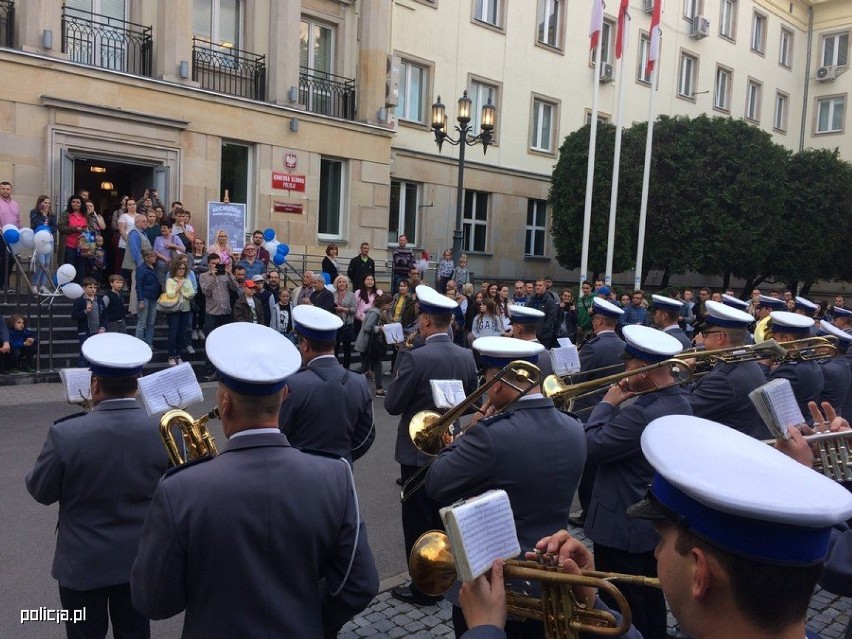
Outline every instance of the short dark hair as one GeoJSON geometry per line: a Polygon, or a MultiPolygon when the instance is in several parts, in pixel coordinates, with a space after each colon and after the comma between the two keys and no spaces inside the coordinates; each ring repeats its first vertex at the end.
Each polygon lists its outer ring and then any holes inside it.
{"type": "Polygon", "coordinates": [[[99,382],[101,389],[105,395],[112,397],[126,397],[134,395],[138,389],[138,376],[110,377],[103,377],[95,375],[99,382]]]}
{"type": "Polygon", "coordinates": [[[207,259],[208,264],[214,261],[221,261],[221,259],[220,255],[214,252],[208,254],[207,259]]]}
{"type": "Polygon", "coordinates": [[[339,250],[338,246],[335,243],[331,243],[326,247],[325,252],[326,255],[330,255],[331,250],[339,250]]]}
{"type": "Polygon", "coordinates": [[[170,231],[173,227],[174,223],[170,218],[166,218],[164,217],[158,222],[159,226],[163,227],[164,226],[170,229],[170,231]]]}
{"type": "Polygon", "coordinates": [[[372,305],[378,308],[384,305],[392,303],[393,299],[391,295],[387,293],[383,293],[380,295],[376,296],[372,305]]]}
{"type": "Polygon", "coordinates": [[[7,186],[12,186],[10,182],[5,180],[1,182],[0,181],[0,186],[9,185],[7,186]]]}
{"type": "Polygon", "coordinates": [[[336,343],[336,339],[321,340],[310,338],[298,332],[297,330],[298,337],[306,342],[311,350],[317,352],[325,352],[332,351],[334,348],[336,343]]]}
{"type": "Polygon", "coordinates": [[[122,275],[120,274],[111,274],[108,279],[109,283],[111,284],[116,281],[123,281],[124,279],[122,275]]]}
{"type": "Polygon", "coordinates": [[[93,278],[89,277],[85,277],[82,281],[82,285],[84,288],[90,285],[94,285],[97,286],[98,284],[97,280],[93,278]]]}

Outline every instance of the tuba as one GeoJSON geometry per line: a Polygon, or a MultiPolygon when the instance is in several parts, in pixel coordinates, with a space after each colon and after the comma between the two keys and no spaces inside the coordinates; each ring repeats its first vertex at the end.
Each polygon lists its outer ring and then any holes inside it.
{"type": "MultiPolygon", "coordinates": [[[[805,441],[810,444],[815,453],[813,467],[816,471],[835,481],[852,481],[852,429],[832,432],[822,432],[804,436],[805,441]]],[[[776,444],[776,439],[768,439],[763,442],[772,445],[776,444]]]]}
{"type": "Polygon", "coordinates": [[[187,462],[207,455],[212,457],[218,454],[214,439],[206,427],[208,421],[219,417],[219,408],[215,408],[207,414],[195,419],[187,412],[179,409],[168,410],[160,419],[159,430],[171,462],[175,467],[187,462]],[[174,433],[174,428],[178,429],[182,437],[186,452],[186,457],[181,452],[174,433]]]}

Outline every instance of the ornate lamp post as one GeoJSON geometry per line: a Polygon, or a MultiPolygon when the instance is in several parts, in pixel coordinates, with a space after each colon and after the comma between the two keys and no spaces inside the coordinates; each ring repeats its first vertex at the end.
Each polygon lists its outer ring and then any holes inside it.
{"type": "Polygon", "coordinates": [[[471,135],[472,128],[470,125],[472,101],[465,90],[462,97],[458,99],[457,124],[454,128],[458,135],[456,139],[451,138],[447,131],[447,118],[444,105],[438,95],[437,102],[432,105],[432,114],[431,125],[435,136],[435,140],[440,152],[444,142],[459,147],[457,197],[455,228],[453,235],[453,259],[457,262],[462,250],[462,242],[463,238],[462,221],[464,186],[465,152],[466,146],[473,146],[481,143],[484,154],[492,142],[494,125],[496,120],[496,109],[490,99],[482,108],[480,123],[481,132],[477,135],[471,135]]]}

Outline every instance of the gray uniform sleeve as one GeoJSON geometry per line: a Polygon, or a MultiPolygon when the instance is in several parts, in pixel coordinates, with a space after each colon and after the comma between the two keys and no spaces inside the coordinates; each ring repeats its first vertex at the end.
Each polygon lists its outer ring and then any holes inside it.
{"type": "Polygon", "coordinates": [[[64,473],[64,465],[61,458],[60,449],[55,440],[56,436],[54,428],[51,428],[34,467],[26,477],[26,483],[27,489],[31,495],[37,502],[47,505],[54,503],[60,499],[62,492],[62,484],[64,473]]]}
{"type": "Polygon", "coordinates": [[[372,399],[368,397],[368,401],[365,402],[363,410],[359,414],[358,419],[354,427],[352,445],[352,457],[353,461],[363,456],[371,447],[375,439],[375,428],[372,399]]]}
{"type": "Polygon", "coordinates": [[[647,423],[640,411],[620,411],[616,414],[615,407],[606,402],[600,402],[593,410],[585,427],[587,447],[587,463],[594,464],[617,461],[630,456],[640,449],[640,438],[643,426],[647,423]]]}
{"type": "Polygon", "coordinates": [[[414,362],[410,351],[404,350],[399,352],[397,362],[397,372],[387,388],[385,400],[385,408],[390,415],[401,415],[405,410],[414,394],[420,376],[414,374],[414,362]]]}
{"type": "Polygon", "coordinates": [[[467,429],[464,435],[443,450],[431,465],[427,474],[425,487],[428,496],[436,501],[448,503],[461,498],[482,493],[490,487],[495,463],[495,453],[491,439],[483,425],[479,423],[467,429]]]}

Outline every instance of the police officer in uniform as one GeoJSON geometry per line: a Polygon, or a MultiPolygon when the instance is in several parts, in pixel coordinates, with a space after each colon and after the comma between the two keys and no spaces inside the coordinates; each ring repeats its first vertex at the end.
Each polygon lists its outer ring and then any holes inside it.
{"type": "MultiPolygon", "coordinates": [[[[674,380],[669,367],[660,367],[625,378],[611,386],[600,403],[594,408],[586,424],[587,460],[597,465],[591,501],[585,523],[585,535],[594,542],[594,550],[599,569],[607,571],[656,576],[654,552],[658,537],[651,523],[627,518],[625,509],[642,498],[654,473],[640,447],[640,438],[645,427],[656,418],[667,415],[692,415],[691,407],[674,380]],[[644,393],[631,403],[624,403],[638,393],[644,393]]],[[[624,327],[626,371],[631,371],[671,358],[682,350],[681,344],[673,337],[649,327],[630,325],[624,327]]],[[[666,637],[666,609],[662,593],[653,589],[625,586],[623,590],[634,616],[634,624],[646,639],[659,639],[666,637]]]]}
{"type": "MultiPolygon", "coordinates": [[[[748,396],[749,393],[766,382],[763,371],[755,361],[738,363],[719,363],[699,379],[686,395],[694,415],[721,423],[759,439],[769,438],[771,434],[748,396]]],[[[753,322],[752,315],[718,302],[708,301],[706,305],[707,312],[704,325],[700,328],[706,350],[725,349],[743,345],[748,326],[753,322]]]]}
{"type": "MultiPolygon", "coordinates": [[[[524,378],[509,372],[489,390],[489,401],[499,414],[486,418],[467,428],[432,464],[426,477],[426,491],[431,498],[447,504],[461,498],[474,496],[491,489],[503,489],[509,495],[521,549],[532,549],[538,540],[566,521],[582,470],[585,456],[585,440],[582,425],[579,420],[557,410],[551,400],[544,397],[537,385],[531,388],[524,378]],[[499,412],[518,397],[520,389],[528,392],[504,412],[499,412]]],[[[486,380],[490,380],[513,360],[522,360],[535,364],[546,354],[541,344],[504,337],[481,337],[471,345],[479,352],[486,370],[486,380]]],[[[513,621],[519,637],[539,637],[543,635],[542,623],[513,621]]],[[[459,607],[453,606],[453,623],[458,637],[467,629],[459,607]]]]}
{"type": "MultiPolygon", "coordinates": [[[[747,302],[731,295],[727,294],[721,294],[721,300],[724,305],[731,307],[740,311],[748,313],[748,311],[750,304],[747,302]]],[[[747,332],[743,342],[743,344],[751,344],[755,343],[754,337],[752,333],[747,332]]],[[[754,322],[753,318],[752,322],[754,322]]]]}
{"type": "Polygon", "coordinates": [[[91,365],[91,398],[95,408],[89,413],[72,415],[53,424],[33,469],[26,478],[27,489],[38,502],[48,505],[59,501],[56,550],[51,574],[58,580],[62,608],[69,610],[86,610],[85,620],[66,624],[67,637],[105,637],[111,621],[115,638],[141,638],[150,636],[149,621],[131,605],[130,584],[131,571],[148,505],[160,478],[170,463],[158,432],[158,420],[149,416],[135,398],[138,376],[153,354],[146,342],[122,333],[102,333],[89,338],[82,344],[82,355],[91,365]]]}
{"type": "MultiPolygon", "coordinates": [[[[431,458],[419,452],[409,438],[408,427],[411,419],[417,412],[435,407],[430,384],[431,379],[456,379],[462,382],[466,395],[470,395],[477,387],[477,371],[472,352],[453,343],[447,332],[457,303],[425,285],[418,285],[416,291],[420,313],[418,317],[419,334],[424,338],[423,344],[400,352],[397,359],[395,376],[388,386],[385,399],[385,408],[390,415],[400,415],[394,459],[400,464],[403,484],[430,462],[431,458]]],[[[436,505],[421,487],[402,503],[402,517],[406,562],[415,542],[422,533],[442,526],[436,505]]],[[[417,605],[431,605],[439,599],[427,596],[412,585],[394,587],[391,594],[397,599],[417,605]]]]}
{"type": "Polygon", "coordinates": [[[372,398],[366,378],[345,369],[337,360],[334,354],[337,330],[342,326],[342,320],[336,315],[315,306],[301,305],[293,309],[294,326],[302,359],[302,368],[287,379],[288,399],[282,405],[279,418],[279,426],[293,447],[319,451],[346,458],[350,463],[367,453],[375,438],[372,398]]]}
{"type": "Polygon", "coordinates": [[[218,328],[207,336],[206,348],[219,377],[217,404],[227,442],[217,457],[202,457],[171,470],[159,482],[143,529],[131,580],[134,607],[151,619],[167,618],[185,610],[183,637],[334,637],[342,625],[367,606],[378,590],[378,576],[359,509],[350,466],[345,460],[295,450],[278,428],[279,405],[287,399],[286,379],[299,368],[300,354],[285,336],[264,325],[235,322],[218,328]]]}
{"type": "Polygon", "coordinates": [[[852,335],[841,330],[827,322],[822,322],[820,326],[820,335],[833,336],[837,338],[837,353],[819,361],[823,374],[824,383],[819,403],[828,402],[835,408],[837,414],[849,419],[852,415],[852,370],[848,356],[852,335]]]}
{"type": "Polygon", "coordinates": [[[681,343],[684,349],[688,349],[692,347],[692,341],[680,327],[678,322],[680,318],[680,314],[683,304],[680,300],[661,295],[652,294],[653,310],[652,321],[655,326],[676,339],[681,343]]]}
{"type": "MultiPolygon", "coordinates": [[[[536,331],[538,324],[542,321],[545,315],[542,311],[534,308],[510,304],[506,307],[510,315],[511,325],[512,337],[518,339],[528,341],[535,343],[541,343],[536,336],[536,331]]],[[[553,373],[553,369],[548,350],[546,351],[537,358],[537,364],[544,378],[553,373]]]]}

